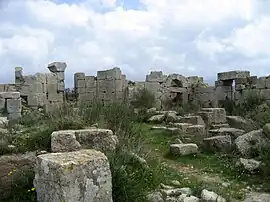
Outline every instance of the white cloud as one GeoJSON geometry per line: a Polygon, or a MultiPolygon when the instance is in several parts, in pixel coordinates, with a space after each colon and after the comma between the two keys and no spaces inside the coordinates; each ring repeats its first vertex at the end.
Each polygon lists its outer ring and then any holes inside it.
{"type": "MultiPolygon", "coordinates": [[[[19,1],[14,0],[7,6],[2,5],[0,15],[0,57],[1,63],[0,70],[12,68],[17,65],[25,66],[25,72],[32,73],[46,70],[45,65],[53,61],[66,61],[68,65],[67,72],[69,76],[76,72],[84,72],[95,75],[97,70],[109,68],[117,65],[122,68],[123,73],[127,74],[129,79],[145,79],[145,74],[154,69],[166,72],[175,72],[188,75],[199,74],[213,78],[219,70],[236,68],[242,63],[242,67],[252,71],[257,68],[256,61],[263,61],[264,57],[270,54],[270,46],[268,38],[270,32],[269,28],[270,16],[261,0],[239,0],[236,4],[234,0],[206,0],[202,1],[194,0],[140,0],[144,6],[141,10],[127,9],[114,0],[80,0],[80,2],[66,3],[62,0],[31,0],[19,1]]],[[[67,76],[67,82],[71,83],[74,78],[67,76]]],[[[260,63],[263,67],[267,65],[264,61],[260,63]]],[[[6,77],[0,77],[5,83],[6,77]]]]}

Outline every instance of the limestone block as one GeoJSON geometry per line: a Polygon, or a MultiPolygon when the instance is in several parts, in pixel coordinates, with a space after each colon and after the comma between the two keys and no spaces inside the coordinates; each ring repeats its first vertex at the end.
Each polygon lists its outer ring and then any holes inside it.
{"type": "Polygon", "coordinates": [[[64,81],[59,81],[57,85],[57,92],[64,92],[65,88],[65,86],[64,81]]]}
{"type": "Polygon", "coordinates": [[[180,121],[184,123],[189,123],[195,125],[205,125],[205,124],[201,116],[185,116],[183,117],[182,118],[181,116],[180,121]]]}
{"type": "Polygon", "coordinates": [[[226,123],[226,112],[224,108],[202,108],[201,112],[198,113],[198,115],[200,115],[202,117],[206,124],[213,124],[226,123]]]}
{"type": "Polygon", "coordinates": [[[124,80],[121,79],[115,80],[114,86],[115,84],[115,91],[119,91],[118,92],[123,90],[123,86],[124,80]]]}
{"type": "Polygon", "coordinates": [[[234,80],[238,78],[243,78],[250,77],[250,72],[248,71],[229,71],[227,72],[222,72],[218,73],[217,78],[218,76],[218,80],[223,80],[221,81],[228,80],[234,80]]]}
{"type": "Polygon", "coordinates": [[[160,83],[158,82],[146,82],[145,84],[145,88],[150,91],[155,92],[159,90],[160,88],[160,83]]]}
{"type": "Polygon", "coordinates": [[[94,128],[89,128],[91,129],[73,130],[66,130],[53,132],[51,135],[51,148],[53,152],[57,152],[70,151],[78,150],[83,148],[86,149],[96,149],[96,150],[104,152],[113,151],[118,143],[118,140],[111,130],[94,128]]]}
{"type": "Polygon", "coordinates": [[[270,88],[270,77],[266,77],[265,81],[266,83],[266,88],[270,88]]]}
{"type": "Polygon", "coordinates": [[[90,88],[85,88],[85,93],[96,93],[97,92],[97,88],[95,87],[88,87],[90,88]]]}
{"type": "Polygon", "coordinates": [[[208,131],[209,136],[225,136],[229,135],[233,140],[242,135],[246,132],[245,131],[240,129],[235,128],[231,128],[225,127],[226,128],[212,129],[208,131]]]}
{"type": "Polygon", "coordinates": [[[24,84],[29,85],[31,85],[36,82],[37,77],[33,75],[28,75],[23,77],[24,80],[24,84]]]}
{"type": "Polygon", "coordinates": [[[83,88],[78,88],[74,90],[79,94],[83,94],[86,93],[86,88],[82,87],[83,88]]]}
{"type": "Polygon", "coordinates": [[[42,93],[46,94],[47,92],[47,83],[42,83],[42,93]]]}
{"type": "Polygon", "coordinates": [[[97,80],[105,80],[107,77],[107,71],[105,70],[101,71],[97,71],[97,80]]]}
{"type": "Polygon", "coordinates": [[[198,87],[200,88],[195,88],[195,93],[214,93],[216,89],[214,88],[216,87],[205,87],[207,88],[201,87],[202,88],[198,87]]]}
{"type": "Polygon", "coordinates": [[[51,102],[63,102],[64,97],[63,93],[59,92],[61,93],[48,93],[48,100],[51,102]]]}
{"type": "Polygon", "coordinates": [[[30,85],[23,84],[22,86],[21,84],[19,90],[21,95],[26,95],[30,94],[31,90],[30,92],[30,85]]]}
{"type": "Polygon", "coordinates": [[[256,88],[259,89],[265,89],[266,87],[266,77],[259,77],[256,82],[256,88]]]}
{"type": "Polygon", "coordinates": [[[94,76],[86,76],[85,78],[86,84],[86,88],[91,88],[96,87],[96,81],[94,76]]]}
{"type": "Polygon", "coordinates": [[[261,89],[260,92],[260,96],[264,97],[266,100],[270,100],[270,89],[261,89]]]}
{"type": "Polygon", "coordinates": [[[46,74],[47,80],[47,84],[57,84],[57,75],[53,73],[48,73],[46,74]]]}
{"type": "Polygon", "coordinates": [[[85,78],[85,73],[79,72],[78,72],[74,74],[74,79],[76,79],[81,80],[79,79],[84,80],[85,78]]]}
{"type": "Polygon", "coordinates": [[[146,76],[146,82],[163,82],[163,75],[162,71],[151,71],[149,75],[146,76]]]}
{"type": "Polygon", "coordinates": [[[42,83],[36,82],[29,86],[30,88],[30,93],[43,93],[44,89],[44,87],[42,83]]]}
{"type": "Polygon", "coordinates": [[[203,125],[190,125],[192,126],[188,126],[186,130],[186,133],[190,135],[195,136],[197,135],[198,136],[204,137],[206,134],[205,126],[203,125]]]}
{"type": "Polygon", "coordinates": [[[107,91],[107,80],[97,80],[97,91],[99,92],[103,91],[107,91]]]}
{"type": "Polygon", "coordinates": [[[65,72],[57,72],[57,77],[58,83],[60,81],[64,81],[65,79],[65,72]]]}
{"type": "Polygon", "coordinates": [[[48,68],[51,72],[55,73],[60,72],[64,72],[67,66],[68,65],[64,62],[52,62],[54,63],[50,63],[48,66],[48,68]]]}
{"type": "Polygon", "coordinates": [[[9,113],[7,118],[9,119],[7,120],[16,120],[20,118],[21,118],[21,112],[17,112],[19,113],[9,113]]]}
{"type": "Polygon", "coordinates": [[[84,80],[77,80],[77,84],[76,87],[79,88],[85,88],[86,86],[86,81],[84,80]]]}
{"type": "Polygon", "coordinates": [[[106,79],[112,79],[121,80],[122,78],[122,74],[120,68],[116,67],[115,67],[112,69],[106,70],[106,79]]]}
{"type": "Polygon", "coordinates": [[[7,109],[7,112],[10,113],[20,113],[21,111],[21,98],[17,99],[7,99],[7,107],[6,105],[7,109]]]}
{"type": "Polygon", "coordinates": [[[27,104],[32,107],[33,106],[38,106],[39,105],[38,98],[36,94],[32,94],[28,95],[28,100],[27,98],[28,103],[27,104]]]}
{"type": "Polygon", "coordinates": [[[20,97],[20,92],[0,92],[0,98],[7,99],[19,99],[20,97]]]}
{"type": "Polygon", "coordinates": [[[36,188],[37,198],[37,202],[58,202],[62,201],[69,202],[112,202],[112,179],[108,159],[103,153],[93,150],[82,150],[74,152],[45,154],[37,156],[35,172],[34,187],[36,188]]]}
{"type": "Polygon", "coordinates": [[[4,92],[5,91],[4,88],[5,90],[5,85],[4,84],[0,84],[0,92],[4,92]]]}
{"type": "Polygon", "coordinates": [[[47,75],[43,73],[36,73],[34,76],[36,77],[35,81],[41,83],[46,83],[47,81],[47,77],[46,79],[47,75]]]}
{"type": "Polygon", "coordinates": [[[232,147],[232,143],[231,136],[229,135],[226,135],[222,136],[218,136],[207,138],[206,137],[203,141],[203,146],[206,151],[219,152],[227,152],[231,151],[232,147]]]}
{"type": "Polygon", "coordinates": [[[198,153],[198,146],[196,144],[190,143],[188,144],[171,144],[170,147],[170,153],[174,155],[178,155],[182,156],[194,154],[198,153]]]}
{"type": "Polygon", "coordinates": [[[171,92],[182,93],[187,92],[187,88],[173,87],[169,87],[169,91],[171,92]]]}
{"type": "Polygon", "coordinates": [[[4,98],[0,98],[0,113],[4,111],[5,109],[5,108],[6,104],[5,106],[6,100],[4,98]]]}

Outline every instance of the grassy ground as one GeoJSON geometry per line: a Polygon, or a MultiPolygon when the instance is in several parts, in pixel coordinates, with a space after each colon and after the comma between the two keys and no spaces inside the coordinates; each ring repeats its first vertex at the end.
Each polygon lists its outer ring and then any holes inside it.
{"type": "Polygon", "coordinates": [[[246,192],[250,189],[258,191],[269,191],[269,179],[263,178],[256,174],[250,175],[234,168],[236,157],[232,155],[212,154],[200,153],[196,155],[179,157],[175,157],[168,155],[168,150],[169,146],[175,139],[180,137],[182,135],[176,135],[166,131],[158,130],[151,130],[152,125],[146,124],[142,124],[141,127],[143,128],[146,142],[145,141],[145,146],[152,149],[152,154],[161,159],[161,161],[171,168],[179,172],[183,177],[183,179],[189,180],[190,188],[196,187],[197,190],[204,188],[211,189],[231,201],[242,200],[246,192]]]}

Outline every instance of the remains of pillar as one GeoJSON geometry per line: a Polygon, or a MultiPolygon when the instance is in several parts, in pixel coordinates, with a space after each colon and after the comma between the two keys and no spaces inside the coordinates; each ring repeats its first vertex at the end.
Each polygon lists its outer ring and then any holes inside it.
{"type": "Polygon", "coordinates": [[[112,202],[112,179],[108,159],[103,153],[95,150],[82,150],[78,151],[61,153],[52,153],[40,155],[37,158],[36,163],[34,185],[36,189],[37,197],[37,202],[58,202],[62,201],[69,202],[112,202]]]}

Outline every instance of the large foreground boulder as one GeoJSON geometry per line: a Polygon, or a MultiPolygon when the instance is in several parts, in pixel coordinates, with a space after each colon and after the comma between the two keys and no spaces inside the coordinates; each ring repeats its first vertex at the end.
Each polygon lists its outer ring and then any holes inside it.
{"type": "Polygon", "coordinates": [[[80,151],[61,153],[54,153],[39,155],[36,162],[36,172],[34,182],[34,187],[36,188],[37,198],[37,202],[108,202],[112,202],[112,182],[108,159],[103,153],[95,150],[80,150],[80,151]]]}
{"type": "Polygon", "coordinates": [[[236,148],[238,151],[242,156],[247,158],[255,156],[258,152],[259,151],[268,145],[269,145],[269,141],[263,133],[263,130],[261,129],[259,130],[252,131],[248,133],[247,133],[236,138],[235,143],[236,148]]]}
{"type": "Polygon", "coordinates": [[[51,134],[51,148],[52,152],[61,152],[76,151],[82,149],[95,149],[99,151],[105,152],[112,151],[115,149],[118,143],[118,138],[114,135],[112,131],[107,129],[89,128],[90,129],[74,130],[68,130],[56,131],[51,134]]]}

